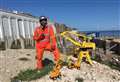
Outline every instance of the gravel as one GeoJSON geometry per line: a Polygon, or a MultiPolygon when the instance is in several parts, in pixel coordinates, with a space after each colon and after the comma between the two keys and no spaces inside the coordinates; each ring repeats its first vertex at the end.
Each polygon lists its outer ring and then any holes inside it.
{"type": "MultiPolygon", "coordinates": [[[[80,70],[74,69],[69,69],[65,66],[62,67],[61,72],[62,76],[56,80],[52,80],[49,78],[49,74],[39,79],[31,81],[29,82],[120,82],[120,71],[112,69],[109,67],[105,65],[99,63],[95,61],[93,61],[93,66],[89,66],[91,65],[84,63],[86,62],[82,62],[80,70]]],[[[1,51],[0,52],[0,82],[10,82],[10,78],[14,77],[15,76],[22,70],[28,69],[29,68],[34,69],[35,67],[35,62],[36,64],[35,57],[35,49],[7,49],[9,50],[1,51]],[[20,58],[25,58],[24,60],[20,60],[20,58]],[[26,59],[28,60],[25,60],[26,59]]],[[[51,59],[52,60],[53,60],[53,56],[49,54],[52,54],[48,52],[43,53],[45,54],[44,58],[42,59],[46,58],[46,57],[51,59]]]]}

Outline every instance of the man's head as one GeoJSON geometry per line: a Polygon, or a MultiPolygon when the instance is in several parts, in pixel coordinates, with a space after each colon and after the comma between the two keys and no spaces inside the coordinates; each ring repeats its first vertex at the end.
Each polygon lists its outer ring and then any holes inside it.
{"type": "Polygon", "coordinates": [[[42,27],[45,27],[47,24],[47,17],[43,16],[40,16],[39,19],[39,21],[42,27]]]}

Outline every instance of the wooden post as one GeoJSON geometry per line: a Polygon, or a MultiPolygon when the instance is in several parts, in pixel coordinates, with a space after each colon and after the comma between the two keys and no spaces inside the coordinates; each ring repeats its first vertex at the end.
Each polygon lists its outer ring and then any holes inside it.
{"type": "Polygon", "coordinates": [[[108,40],[106,40],[106,54],[109,54],[110,52],[109,47],[110,49],[110,41],[108,40]]]}
{"type": "Polygon", "coordinates": [[[119,48],[118,49],[118,53],[120,56],[120,42],[118,45],[119,48]]]}

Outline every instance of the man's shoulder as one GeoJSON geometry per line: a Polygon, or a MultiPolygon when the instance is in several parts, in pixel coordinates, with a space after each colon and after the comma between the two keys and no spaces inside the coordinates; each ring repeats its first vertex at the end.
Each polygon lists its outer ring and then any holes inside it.
{"type": "Polygon", "coordinates": [[[41,26],[36,26],[35,29],[39,29],[40,27],[41,26]]]}
{"type": "Polygon", "coordinates": [[[46,25],[50,28],[52,27],[52,24],[50,24],[46,25]]]}
{"type": "Polygon", "coordinates": [[[51,23],[50,25],[49,23],[48,28],[53,29],[53,25],[51,23]]]}
{"type": "Polygon", "coordinates": [[[36,31],[40,30],[40,26],[37,26],[33,29],[36,31]]]}

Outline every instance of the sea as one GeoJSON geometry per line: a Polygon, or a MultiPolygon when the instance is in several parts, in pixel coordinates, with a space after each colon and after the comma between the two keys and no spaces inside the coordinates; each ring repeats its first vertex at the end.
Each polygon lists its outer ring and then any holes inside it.
{"type": "Polygon", "coordinates": [[[103,31],[86,31],[84,32],[88,35],[91,34],[95,34],[96,37],[113,37],[120,38],[120,30],[107,30],[103,31]]]}

